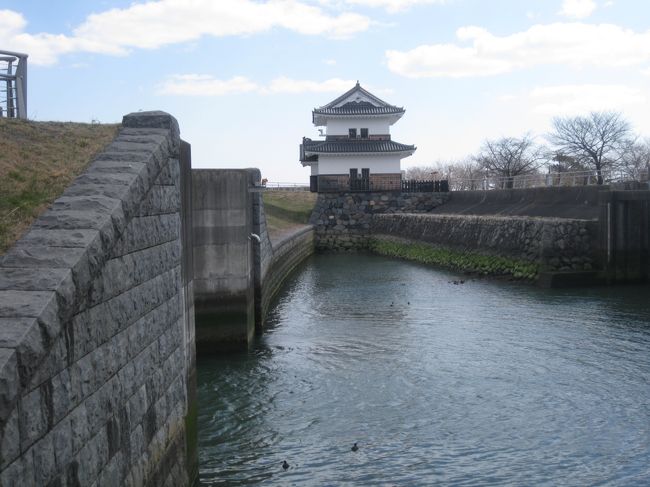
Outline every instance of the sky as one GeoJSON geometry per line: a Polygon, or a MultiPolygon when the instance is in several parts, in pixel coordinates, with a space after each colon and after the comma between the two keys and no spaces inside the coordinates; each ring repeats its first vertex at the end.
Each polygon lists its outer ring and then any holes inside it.
{"type": "Polygon", "coordinates": [[[317,138],[318,132],[311,122],[311,110],[332,101],[360,81],[362,86],[389,103],[406,108],[405,116],[392,127],[393,140],[419,147],[414,155],[402,161],[402,168],[427,165],[476,153],[485,139],[532,134],[542,143],[554,116],[584,115],[594,110],[619,110],[639,135],[650,136],[650,0],[167,0],[145,1],[103,0],[0,0],[0,49],[28,53],[28,117],[35,120],[117,123],[124,114],[142,110],[163,110],[178,118],[182,138],[192,145],[193,167],[259,167],[269,182],[308,182],[309,170],[298,162],[298,146],[303,136],[317,138]]]}

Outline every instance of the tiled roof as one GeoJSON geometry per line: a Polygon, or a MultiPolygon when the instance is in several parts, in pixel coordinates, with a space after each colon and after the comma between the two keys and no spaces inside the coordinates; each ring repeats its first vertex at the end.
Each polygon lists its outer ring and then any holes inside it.
{"type": "Polygon", "coordinates": [[[319,141],[314,141],[305,137],[303,141],[303,148],[305,153],[332,154],[355,153],[383,153],[406,152],[411,152],[416,149],[414,145],[406,145],[390,140],[371,140],[363,139],[319,141]]]}
{"type": "Polygon", "coordinates": [[[320,115],[371,115],[400,114],[404,113],[404,108],[391,105],[380,99],[360,86],[358,82],[353,88],[328,104],[313,110],[313,116],[320,115]],[[340,106],[336,106],[356,94],[358,94],[372,101],[371,102],[365,101],[350,101],[340,106]]]}
{"type": "Polygon", "coordinates": [[[366,102],[357,103],[353,102],[350,102],[340,107],[329,108],[323,107],[314,109],[313,114],[316,115],[372,115],[395,114],[404,113],[404,108],[393,106],[382,106],[378,107],[366,102]]]}

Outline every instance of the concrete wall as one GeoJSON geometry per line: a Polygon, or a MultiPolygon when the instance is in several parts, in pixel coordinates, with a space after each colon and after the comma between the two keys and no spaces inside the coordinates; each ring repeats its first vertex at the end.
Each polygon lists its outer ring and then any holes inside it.
{"type": "Polygon", "coordinates": [[[191,247],[181,216],[187,202],[186,184],[190,161],[178,162],[181,154],[189,155],[189,146],[181,147],[177,120],[163,112],[144,112],[124,116],[123,127],[114,141],[37,221],[26,234],[0,261],[0,482],[1,486],[186,486],[196,475],[196,447],[192,445],[195,404],[193,381],[194,354],[191,274],[182,269],[191,247]]]}
{"type": "Polygon", "coordinates": [[[650,278],[650,190],[633,190],[631,191],[612,191],[600,193],[600,242],[602,250],[602,258],[605,277],[608,282],[648,282],[650,278]]]}
{"type": "Polygon", "coordinates": [[[253,202],[251,190],[260,180],[259,169],[200,169],[193,172],[194,280],[197,344],[199,351],[211,352],[223,348],[239,348],[247,346],[255,333],[254,311],[254,273],[251,236],[253,226],[253,202]]]}
{"type": "Polygon", "coordinates": [[[261,333],[265,316],[272,298],[279,289],[282,283],[301,261],[314,251],[312,226],[306,226],[272,242],[268,234],[260,184],[261,178],[259,169],[211,169],[193,171],[194,265],[194,285],[196,308],[197,345],[201,353],[212,353],[224,350],[247,348],[256,332],[261,333]],[[252,233],[260,239],[251,238],[252,233]]]}
{"type": "Polygon", "coordinates": [[[580,186],[578,187],[546,187],[523,189],[512,189],[481,191],[451,191],[449,200],[446,204],[435,209],[433,213],[444,214],[481,215],[505,215],[582,219],[599,219],[599,193],[604,190],[609,190],[608,186],[580,186]]]}
{"type": "Polygon", "coordinates": [[[305,225],[284,234],[278,238],[273,240],[267,239],[270,245],[261,247],[260,256],[260,267],[256,267],[255,307],[256,327],[260,333],[263,329],[266,316],[273,299],[281,288],[283,283],[300,264],[308,257],[314,253],[315,247],[315,234],[313,226],[305,225]]]}

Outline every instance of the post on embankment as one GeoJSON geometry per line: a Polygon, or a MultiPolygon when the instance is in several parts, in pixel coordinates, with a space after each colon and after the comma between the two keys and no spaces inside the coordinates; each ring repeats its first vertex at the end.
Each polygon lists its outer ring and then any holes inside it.
{"type": "Polygon", "coordinates": [[[611,283],[620,282],[647,282],[650,278],[650,190],[635,190],[617,191],[601,191],[600,198],[600,233],[602,266],[607,281],[611,283]]]}
{"type": "Polygon", "coordinates": [[[259,169],[199,169],[192,172],[194,248],[194,288],[197,346],[200,354],[224,350],[246,348],[255,334],[254,269],[254,246],[258,243],[250,238],[254,228],[253,193],[249,190],[258,185],[261,178],[259,169]]]}

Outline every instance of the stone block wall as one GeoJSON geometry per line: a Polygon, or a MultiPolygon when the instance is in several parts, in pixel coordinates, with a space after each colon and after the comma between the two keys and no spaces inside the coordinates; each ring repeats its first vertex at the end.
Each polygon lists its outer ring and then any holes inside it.
{"type": "Polygon", "coordinates": [[[459,250],[511,257],[516,259],[540,264],[545,271],[588,271],[598,268],[598,221],[587,220],[532,217],[419,214],[385,214],[375,216],[371,223],[370,230],[373,235],[389,235],[459,250]]]}
{"type": "Polygon", "coordinates": [[[176,119],[162,112],[142,112],[125,116],[118,136],[32,226],[25,236],[0,259],[0,486],[189,486],[196,476],[196,449],[192,444],[195,404],[193,380],[194,354],[191,274],[183,266],[191,249],[190,235],[182,222],[189,168],[189,146],[182,148],[176,119]]]}
{"type": "Polygon", "coordinates": [[[316,248],[320,251],[350,251],[367,247],[370,230],[370,224],[375,215],[390,213],[418,213],[427,212],[441,205],[449,199],[449,193],[412,193],[390,192],[371,192],[367,193],[319,193],[310,221],[315,226],[316,248]]]}

